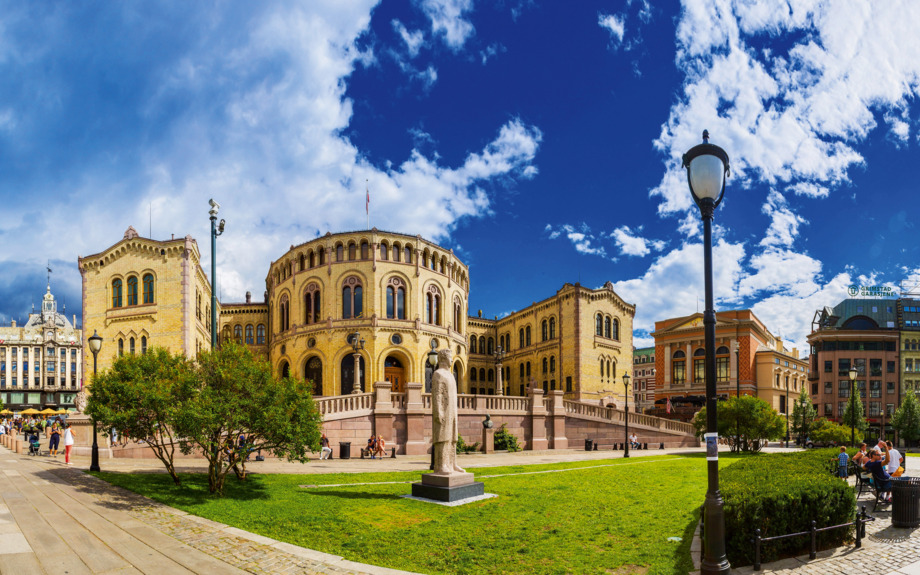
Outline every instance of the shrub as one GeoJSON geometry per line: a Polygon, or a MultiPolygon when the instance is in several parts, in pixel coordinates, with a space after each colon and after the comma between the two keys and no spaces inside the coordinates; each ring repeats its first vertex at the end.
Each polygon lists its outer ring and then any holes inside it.
{"type": "Polygon", "coordinates": [[[467,453],[465,454],[476,452],[480,450],[480,443],[476,442],[471,445],[466,443],[461,435],[458,434],[458,437],[456,445],[456,453],[458,454],[467,453]]]}
{"type": "Polygon", "coordinates": [[[502,424],[499,430],[495,432],[494,439],[494,445],[496,450],[506,450],[510,452],[516,452],[522,449],[519,444],[516,436],[507,431],[506,424],[502,424]]]}
{"type": "MultiPolygon", "coordinates": [[[[822,449],[788,454],[763,454],[747,458],[725,469],[720,476],[721,491],[725,502],[724,511],[727,555],[732,567],[753,564],[754,548],[752,541],[756,529],[761,529],[762,538],[808,531],[813,519],[819,528],[847,523],[855,519],[856,501],[853,488],[832,474],[832,460],[840,451],[835,449],[822,449]]],[[[811,538],[806,535],[763,544],[761,560],[765,563],[781,558],[794,556],[808,552],[811,538]]],[[[850,538],[852,527],[817,533],[818,549],[824,549],[840,546],[850,538]]]]}

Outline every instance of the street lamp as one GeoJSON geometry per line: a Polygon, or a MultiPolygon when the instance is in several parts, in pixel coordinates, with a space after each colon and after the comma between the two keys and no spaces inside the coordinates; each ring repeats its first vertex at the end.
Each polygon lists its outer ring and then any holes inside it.
{"type": "Polygon", "coordinates": [[[786,433],[786,448],[789,448],[790,433],[789,432],[789,377],[787,374],[785,377],[785,399],[786,433]]]}
{"type": "Polygon", "coordinates": [[[730,172],[728,154],[721,148],[709,143],[709,132],[703,131],[703,144],[695,146],[682,156],[682,167],[686,167],[688,183],[693,198],[700,210],[704,226],[704,256],[705,302],[704,318],[707,431],[705,435],[707,444],[708,485],[704,508],[705,534],[704,555],[701,565],[701,573],[705,575],[731,573],[726,553],[723,501],[719,488],[718,469],[718,445],[715,367],[715,318],[712,281],[712,248],[711,225],[715,209],[723,198],[726,178],[730,172]],[[708,447],[711,443],[715,449],[710,456],[708,447]]]}
{"type": "Polygon", "coordinates": [[[630,446],[629,437],[629,416],[628,418],[629,410],[629,405],[628,401],[630,393],[630,374],[627,372],[622,375],[625,391],[625,440],[626,438],[624,458],[630,458],[629,450],[630,446]]]}
{"type": "Polygon", "coordinates": [[[363,393],[360,377],[360,360],[361,356],[360,352],[364,350],[365,340],[361,338],[359,332],[355,331],[351,336],[351,341],[353,350],[354,364],[354,380],[352,393],[354,394],[363,393]]]}
{"type": "MultiPolygon", "coordinates": [[[[89,347],[93,355],[94,362],[93,381],[95,383],[97,372],[97,356],[102,347],[103,338],[97,334],[95,329],[94,334],[88,338],[89,347]]],[[[98,447],[97,426],[94,417],[92,422],[93,428],[93,439],[90,471],[100,471],[98,447]]]]}
{"type": "Polygon", "coordinates": [[[856,381],[858,374],[857,370],[854,366],[850,368],[848,373],[851,383],[850,412],[851,436],[851,446],[855,447],[855,411],[856,381]]]}
{"type": "Polygon", "coordinates": [[[492,353],[496,364],[497,375],[496,386],[497,386],[496,395],[501,396],[503,395],[502,370],[502,362],[506,352],[503,350],[502,346],[498,346],[495,352],[492,353]]]}
{"type": "Polygon", "coordinates": [[[430,370],[430,375],[428,379],[428,392],[430,392],[431,382],[431,378],[437,368],[438,364],[438,354],[436,350],[437,344],[433,340],[431,345],[430,350],[427,354],[427,363],[430,370]]]}
{"type": "Polygon", "coordinates": [[[217,225],[217,215],[221,206],[215,200],[209,199],[210,210],[209,210],[211,226],[211,296],[211,338],[212,350],[216,349],[217,345],[217,292],[216,269],[216,238],[224,233],[225,221],[223,218],[217,225]]]}

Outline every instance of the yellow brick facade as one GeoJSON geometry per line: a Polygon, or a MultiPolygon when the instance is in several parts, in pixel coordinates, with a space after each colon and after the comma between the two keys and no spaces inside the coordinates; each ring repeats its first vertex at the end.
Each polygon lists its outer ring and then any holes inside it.
{"type": "MultiPolygon", "coordinates": [[[[359,352],[361,389],[371,392],[373,382],[391,381],[394,391],[404,390],[406,382],[425,382],[428,351],[449,346],[454,353],[454,370],[461,393],[497,393],[497,373],[494,352],[500,344],[505,349],[503,393],[514,395],[526,394],[529,385],[565,391],[567,398],[623,401],[622,375],[632,364],[632,325],[635,307],[622,301],[609,283],[596,290],[566,283],[554,296],[494,321],[469,315],[469,269],[454,253],[422,238],[376,230],[330,234],[293,247],[269,265],[264,302],[225,303],[219,306],[219,330],[222,341],[238,340],[268,359],[276,372],[312,381],[315,395],[340,395],[354,390],[355,351],[350,338],[356,332],[364,347],[359,352]]],[[[100,368],[109,366],[119,339],[147,336],[148,343],[191,354],[211,346],[206,311],[210,301],[210,286],[198,263],[198,246],[191,237],[162,243],[130,235],[101,254],[79,259],[84,285],[84,325],[89,335],[96,328],[105,339],[100,368]],[[112,280],[147,271],[156,274],[156,302],[151,306],[112,308],[112,280]]]]}
{"type": "Polygon", "coordinates": [[[197,244],[192,237],[160,241],[140,237],[133,228],[129,228],[121,241],[99,253],[77,259],[82,278],[83,338],[84,366],[93,364],[85,358],[89,351],[87,340],[96,331],[104,340],[98,359],[99,371],[108,368],[119,353],[131,353],[133,344],[135,353],[142,353],[145,347],[162,347],[194,357],[198,351],[210,349],[208,313],[210,309],[211,287],[200,265],[200,255],[197,244]],[[137,280],[136,300],[132,302],[130,290],[131,279],[137,280]],[[152,277],[152,297],[148,297],[149,290],[145,280],[152,277]],[[121,282],[121,298],[117,298],[116,282],[121,282]]]}

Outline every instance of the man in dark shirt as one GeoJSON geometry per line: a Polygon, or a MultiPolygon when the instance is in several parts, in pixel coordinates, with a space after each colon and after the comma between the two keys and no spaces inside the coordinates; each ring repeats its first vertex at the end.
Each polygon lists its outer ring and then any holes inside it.
{"type": "Polygon", "coordinates": [[[870,453],[871,460],[864,467],[871,472],[877,489],[881,493],[886,493],[887,495],[884,499],[890,502],[891,482],[891,477],[887,471],[887,466],[890,459],[890,454],[886,451],[883,459],[880,451],[873,449],[870,453]]]}

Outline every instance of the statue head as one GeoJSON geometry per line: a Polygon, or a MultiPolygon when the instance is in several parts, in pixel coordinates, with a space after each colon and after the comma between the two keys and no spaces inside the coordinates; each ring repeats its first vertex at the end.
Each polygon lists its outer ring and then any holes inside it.
{"type": "Polygon", "coordinates": [[[438,352],[438,368],[450,369],[452,357],[451,349],[445,348],[438,352]]]}

